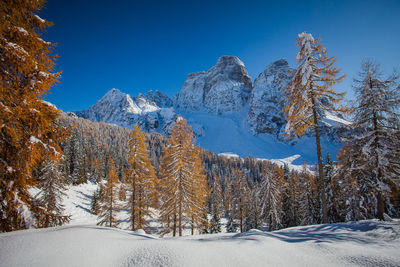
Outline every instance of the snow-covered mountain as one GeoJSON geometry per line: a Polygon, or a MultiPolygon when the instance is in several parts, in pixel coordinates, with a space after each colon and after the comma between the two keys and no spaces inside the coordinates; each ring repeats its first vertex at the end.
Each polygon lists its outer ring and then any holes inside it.
{"type": "MultiPolygon", "coordinates": [[[[144,130],[148,132],[159,132],[168,136],[170,127],[179,114],[190,123],[200,145],[205,148],[217,153],[230,152],[237,154],[242,157],[247,156],[263,158],[286,158],[297,154],[302,155],[298,162],[315,161],[314,142],[311,134],[303,138],[287,140],[283,132],[286,124],[284,112],[285,101],[284,90],[291,78],[291,69],[287,61],[282,59],[269,64],[263,72],[255,79],[253,84],[242,61],[233,56],[223,56],[218,60],[216,65],[206,72],[189,74],[180,91],[171,99],[159,91],[153,91],[133,97],[116,89],[110,91],[94,105],[87,110],[75,112],[76,115],[93,121],[101,121],[129,128],[137,124],[144,130]]],[[[336,133],[348,122],[334,113],[321,110],[322,120],[323,146],[326,151],[334,155],[340,146],[336,133]]]]}
{"type": "Polygon", "coordinates": [[[243,63],[237,57],[231,56],[223,56],[218,60],[217,64],[208,71],[189,74],[180,92],[174,98],[174,104],[177,109],[182,111],[189,112],[205,111],[214,114],[221,114],[238,111],[244,107],[247,103],[252,89],[252,82],[243,63]]]}
{"type": "Polygon", "coordinates": [[[75,114],[80,117],[96,122],[104,122],[117,125],[122,127],[131,128],[136,124],[140,126],[144,130],[148,132],[153,132],[155,131],[167,134],[169,133],[170,126],[176,117],[170,98],[158,91],[154,92],[150,90],[146,95],[140,94],[136,97],[132,97],[128,94],[123,93],[119,90],[114,88],[107,93],[94,105],[87,110],[81,111],[76,111],[75,114]]]}
{"type": "Polygon", "coordinates": [[[250,101],[249,110],[247,120],[251,128],[252,132],[257,134],[266,133],[278,135],[286,121],[285,120],[284,107],[286,102],[283,88],[287,87],[292,77],[291,70],[288,63],[285,59],[281,59],[267,66],[265,70],[255,79],[250,101]]]}

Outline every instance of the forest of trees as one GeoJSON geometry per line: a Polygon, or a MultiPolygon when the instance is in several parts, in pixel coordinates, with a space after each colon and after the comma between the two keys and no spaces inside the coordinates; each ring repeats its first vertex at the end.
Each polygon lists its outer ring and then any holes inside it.
{"type": "Polygon", "coordinates": [[[246,231],[252,228],[274,230],[292,226],[350,221],[375,218],[382,220],[387,216],[400,217],[400,89],[398,77],[395,73],[387,77],[382,74],[377,64],[370,60],[363,61],[359,77],[353,80],[356,99],[352,107],[336,108],[343,96],[331,88],[344,77],[335,77],[340,72],[335,66],[336,58],[327,56],[327,50],[310,34],[300,33],[296,42],[300,50],[297,58],[299,65],[288,88],[287,125],[287,132],[298,136],[311,131],[315,134],[318,164],[313,171],[306,165],[299,171],[254,158],[228,158],[197,147],[190,126],[181,116],[177,119],[168,138],[156,133],[144,133],[136,125],[133,130],[101,123],[95,123],[59,111],[42,97],[58,79],[60,74],[53,72],[55,56],[52,52],[53,45],[40,39],[41,34],[50,23],[34,15],[42,8],[44,1],[20,1],[0,2],[0,84],[0,231],[4,232],[34,227],[46,227],[60,225],[70,221],[61,202],[66,187],[89,182],[99,184],[92,198],[92,213],[98,215],[98,224],[116,228],[119,223],[117,214],[122,210],[128,211],[131,230],[144,229],[162,234],[182,235],[184,227],[191,229],[191,233],[219,233],[224,219],[227,232],[246,231]],[[319,130],[323,113],[327,109],[348,113],[352,123],[335,162],[327,154],[323,160],[319,130]],[[150,219],[156,219],[163,225],[158,229],[152,229],[150,219]]]}

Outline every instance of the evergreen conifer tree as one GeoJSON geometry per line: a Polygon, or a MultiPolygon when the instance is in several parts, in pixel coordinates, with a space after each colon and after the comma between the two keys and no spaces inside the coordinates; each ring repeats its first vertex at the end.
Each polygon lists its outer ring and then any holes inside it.
{"type": "Polygon", "coordinates": [[[356,102],[353,112],[354,117],[353,128],[362,132],[349,138],[348,143],[348,156],[352,159],[345,159],[347,162],[352,161],[355,165],[349,170],[358,174],[354,176],[361,188],[361,192],[370,204],[373,201],[367,193],[373,193],[376,200],[376,215],[380,220],[384,219],[383,214],[385,209],[384,204],[385,197],[395,188],[399,188],[400,184],[400,159],[399,121],[400,99],[400,87],[398,81],[398,77],[395,73],[387,78],[383,78],[380,72],[380,66],[374,63],[370,59],[362,63],[362,68],[358,78],[354,80],[354,87],[356,95],[356,102]]]}
{"type": "Polygon", "coordinates": [[[38,201],[39,206],[44,212],[37,213],[38,219],[37,217],[36,227],[49,227],[61,225],[69,221],[69,216],[63,215],[64,211],[64,207],[61,203],[63,198],[65,195],[64,191],[66,190],[67,180],[61,170],[61,164],[57,161],[46,160],[43,165],[44,165],[41,171],[40,181],[39,182],[38,187],[40,191],[35,197],[38,201]]]}

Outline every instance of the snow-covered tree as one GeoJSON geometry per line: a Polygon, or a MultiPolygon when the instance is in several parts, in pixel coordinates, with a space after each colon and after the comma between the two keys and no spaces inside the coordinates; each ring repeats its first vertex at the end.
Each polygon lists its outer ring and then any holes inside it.
{"type": "Polygon", "coordinates": [[[41,33],[52,24],[36,15],[44,5],[44,0],[33,1],[15,0],[15,1],[0,1],[0,178],[0,231],[11,231],[31,227],[34,223],[33,217],[42,215],[34,213],[44,211],[36,208],[33,196],[29,194],[28,189],[37,185],[32,170],[38,167],[45,158],[52,159],[60,157],[61,151],[58,145],[60,130],[55,126],[55,121],[59,113],[55,107],[43,100],[43,96],[58,79],[59,73],[53,73],[56,56],[51,52],[54,45],[41,39],[41,33]]]}
{"type": "Polygon", "coordinates": [[[282,190],[281,185],[283,184],[284,176],[283,170],[277,166],[270,166],[272,168],[264,167],[262,172],[263,178],[262,176],[261,184],[259,190],[259,194],[261,198],[262,208],[262,215],[265,221],[267,222],[269,231],[276,230],[282,227],[282,190]]]}
{"type": "Polygon", "coordinates": [[[210,228],[210,233],[217,233],[221,232],[221,220],[223,209],[223,200],[222,189],[220,184],[219,177],[214,175],[213,180],[211,187],[210,200],[210,211],[211,215],[210,228]]]}
{"type": "Polygon", "coordinates": [[[301,136],[311,128],[315,133],[318,163],[318,174],[319,172],[318,186],[321,197],[322,215],[322,222],[327,223],[328,221],[326,202],[326,197],[324,193],[325,187],[324,183],[325,181],[323,170],[323,164],[321,151],[320,134],[320,127],[319,125],[322,112],[328,109],[334,109],[336,104],[340,102],[343,98],[343,94],[340,94],[332,90],[333,86],[344,78],[344,76],[336,77],[340,71],[335,67],[336,59],[327,55],[327,50],[321,45],[319,40],[314,39],[311,34],[305,32],[298,34],[297,43],[299,50],[296,59],[299,63],[299,67],[295,70],[293,78],[286,90],[287,90],[288,104],[285,108],[287,119],[287,124],[285,129],[288,134],[293,133],[297,136],[301,136]],[[324,99],[324,104],[321,103],[324,99]]]}
{"type": "Polygon", "coordinates": [[[101,183],[93,194],[91,202],[91,211],[94,215],[98,215],[100,208],[99,203],[101,199],[102,195],[102,186],[101,183]]]}
{"type": "Polygon", "coordinates": [[[282,202],[283,216],[282,223],[283,221],[283,226],[287,227],[296,226],[300,224],[299,213],[299,207],[300,185],[299,176],[295,171],[290,171],[286,164],[283,169],[284,173],[284,190],[282,196],[282,202]]]}
{"type": "Polygon", "coordinates": [[[149,159],[149,153],[147,149],[147,145],[145,143],[145,138],[139,127],[136,124],[131,134],[131,138],[129,142],[129,157],[128,162],[129,166],[126,171],[125,181],[127,185],[128,197],[127,207],[130,214],[130,222],[132,230],[140,229],[148,226],[148,219],[152,214],[150,208],[154,204],[155,190],[155,178],[156,180],[154,169],[149,159]]]}
{"type": "Polygon", "coordinates": [[[364,201],[368,193],[366,192],[362,195],[362,189],[357,182],[362,180],[364,175],[358,167],[358,159],[359,153],[355,151],[356,147],[354,146],[345,145],[338,153],[338,164],[330,185],[332,193],[334,197],[330,207],[330,213],[332,222],[343,221],[354,221],[368,218],[368,209],[366,201],[364,201]]]}
{"type": "Polygon", "coordinates": [[[201,223],[206,207],[206,199],[208,192],[206,178],[201,160],[201,152],[199,148],[194,145],[193,133],[187,123],[183,118],[179,118],[171,130],[171,134],[166,147],[164,149],[160,164],[160,183],[162,203],[160,208],[161,212],[160,219],[168,225],[171,219],[173,220],[173,226],[169,226],[167,230],[172,230],[174,237],[178,228],[179,237],[181,236],[185,221],[190,221],[192,226],[201,223]]]}
{"type": "Polygon", "coordinates": [[[44,165],[41,170],[41,174],[39,184],[38,183],[39,193],[35,197],[38,201],[39,208],[44,210],[42,212],[38,213],[37,218],[36,227],[49,227],[61,225],[69,221],[69,216],[63,214],[64,212],[64,207],[61,203],[65,195],[64,191],[68,188],[66,188],[67,180],[64,174],[61,170],[62,165],[56,160],[46,160],[43,165],[44,165]]]}
{"type": "Polygon", "coordinates": [[[240,232],[245,232],[245,223],[247,207],[247,203],[249,194],[249,189],[246,177],[243,171],[239,169],[234,169],[232,174],[231,181],[231,187],[232,207],[230,216],[233,221],[233,225],[238,225],[240,232]]]}
{"type": "Polygon", "coordinates": [[[308,225],[320,223],[320,217],[319,206],[317,202],[318,196],[317,186],[315,180],[313,176],[307,169],[305,165],[304,165],[302,170],[299,176],[300,187],[299,204],[299,210],[298,210],[300,221],[300,225],[308,225]]]}
{"type": "Polygon", "coordinates": [[[362,133],[349,137],[348,144],[351,148],[347,154],[349,158],[344,160],[354,162],[348,171],[357,172],[356,179],[361,188],[361,191],[364,196],[368,192],[373,193],[377,201],[376,206],[376,215],[380,220],[384,219],[383,215],[384,211],[384,199],[392,189],[400,187],[400,146],[399,133],[400,87],[398,81],[398,77],[395,73],[387,78],[383,78],[378,65],[374,63],[370,60],[366,60],[363,64],[358,78],[354,80],[353,88],[355,89],[356,97],[356,101],[353,111],[354,118],[353,127],[362,133]]]}
{"type": "Polygon", "coordinates": [[[99,219],[98,225],[105,225],[109,227],[117,227],[119,223],[115,216],[116,216],[116,213],[120,211],[120,206],[118,202],[118,179],[115,168],[114,161],[111,159],[109,159],[109,167],[110,165],[109,171],[107,175],[107,181],[102,190],[102,195],[100,201],[100,206],[98,215],[99,219]]]}

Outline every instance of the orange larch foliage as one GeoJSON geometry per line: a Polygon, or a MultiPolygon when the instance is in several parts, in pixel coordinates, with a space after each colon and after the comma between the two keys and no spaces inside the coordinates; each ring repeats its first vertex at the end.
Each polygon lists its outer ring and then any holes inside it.
{"type": "Polygon", "coordinates": [[[54,106],[44,101],[42,97],[59,78],[59,73],[52,73],[56,56],[51,52],[54,45],[41,39],[41,34],[51,23],[42,19],[35,14],[43,7],[45,1],[13,0],[0,1],[0,157],[0,231],[10,231],[29,227],[36,224],[32,218],[45,211],[33,203],[32,198],[28,192],[29,188],[36,184],[32,171],[36,166],[45,159],[61,158],[61,151],[57,142],[63,135],[63,131],[54,124],[58,111],[54,106]]]}

